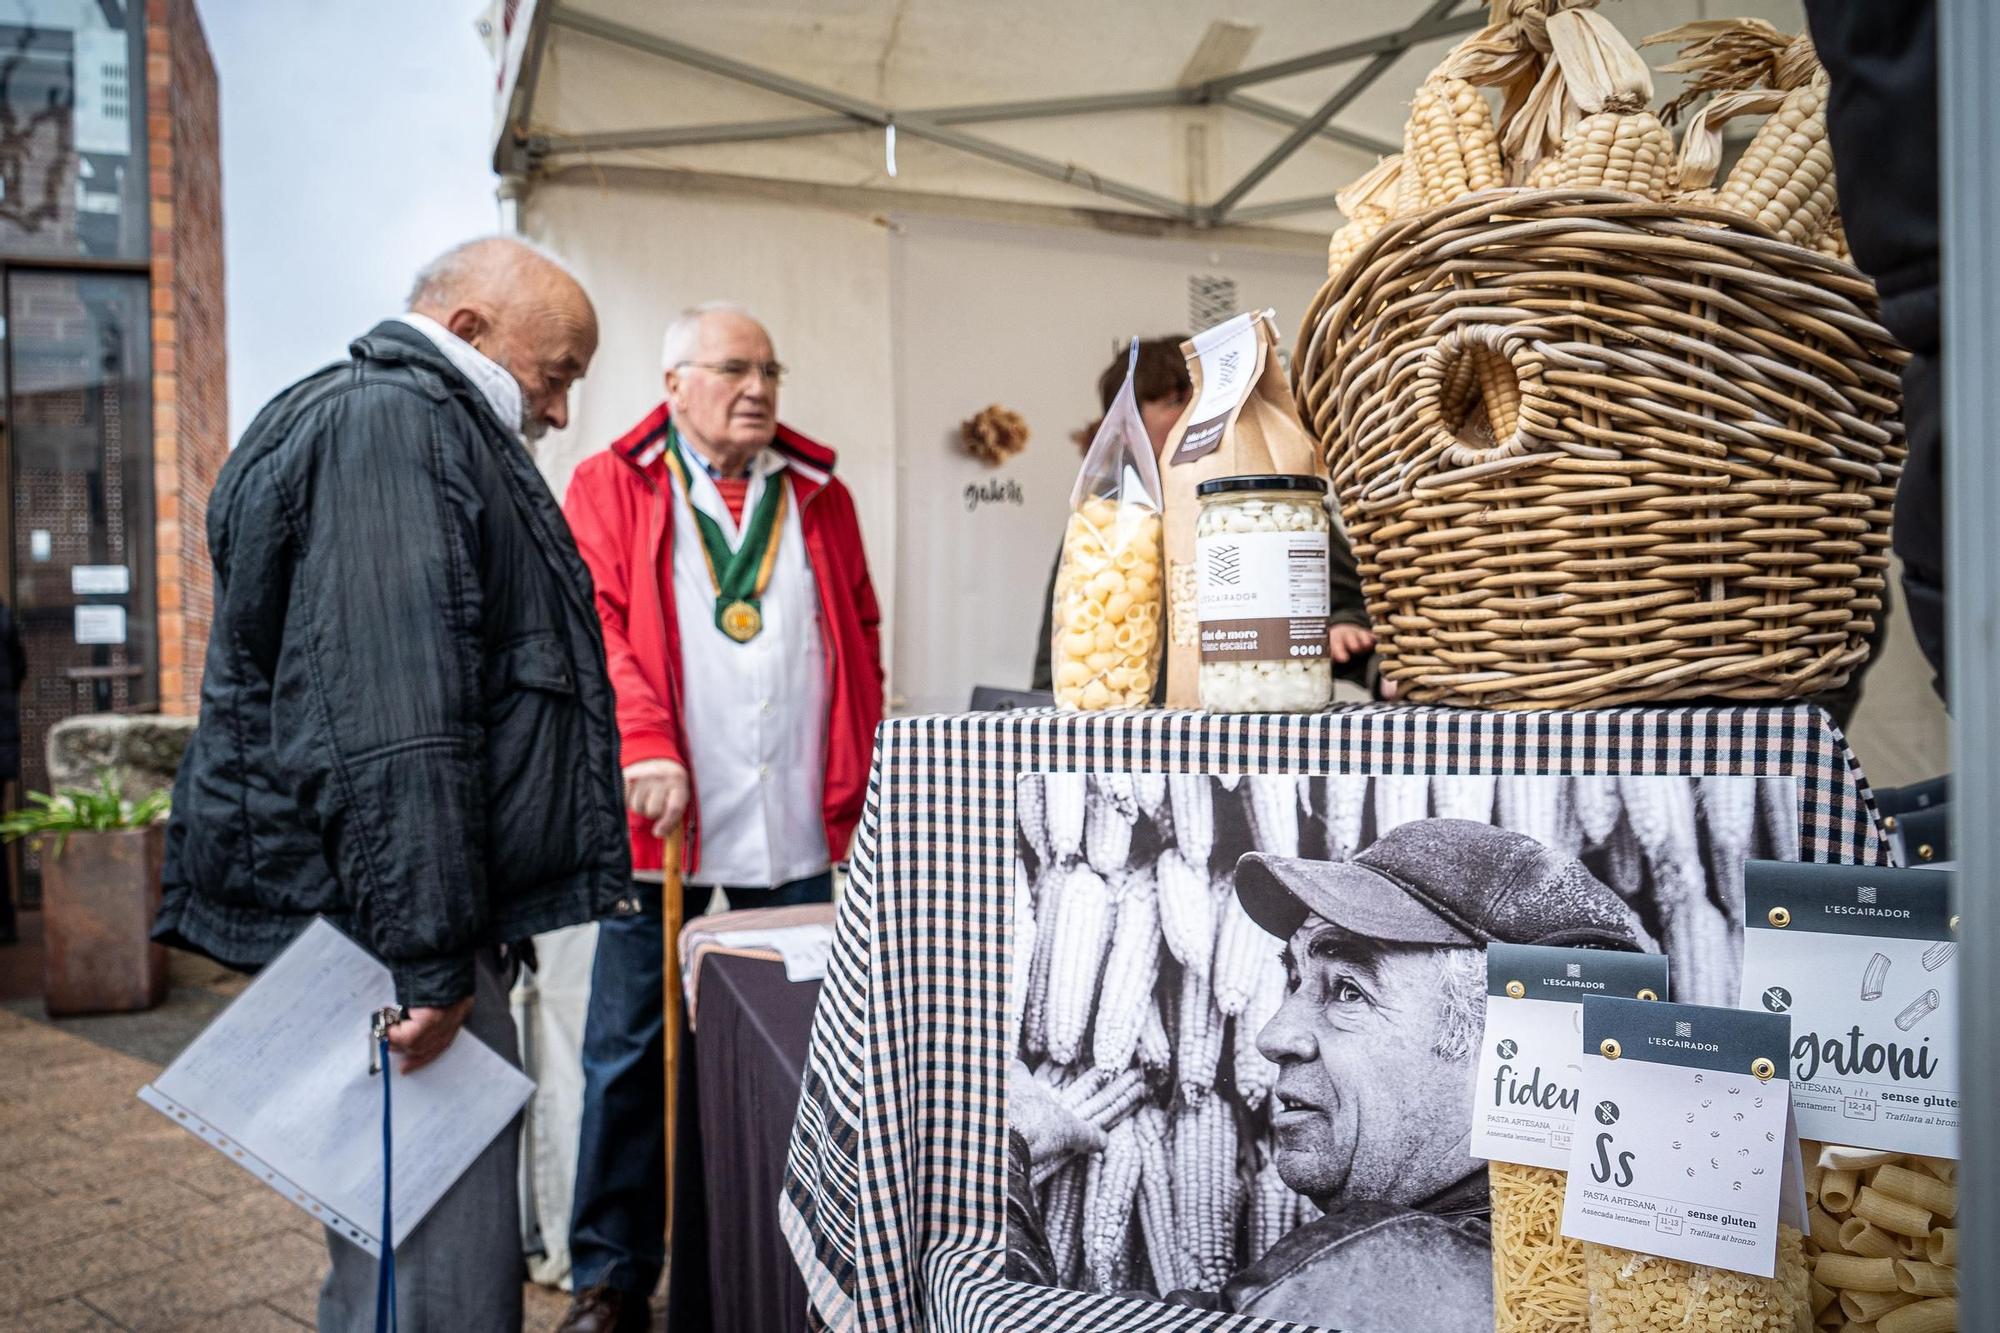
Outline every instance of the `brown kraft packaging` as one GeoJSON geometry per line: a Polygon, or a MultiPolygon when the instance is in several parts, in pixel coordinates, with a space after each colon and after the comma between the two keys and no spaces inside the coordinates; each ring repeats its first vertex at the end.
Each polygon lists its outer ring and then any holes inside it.
{"type": "Polygon", "coordinates": [[[1280,358],[1272,311],[1245,313],[1201,333],[1182,345],[1194,384],[1191,399],[1163,449],[1161,473],[1165,510],[1168,623],[1166,707],[1198,708],[1199,637],[1195,553],[1198,484],[1211,478],[1263,474],[1325,476],[1316,442],[1303,430],[1280,358]]]}

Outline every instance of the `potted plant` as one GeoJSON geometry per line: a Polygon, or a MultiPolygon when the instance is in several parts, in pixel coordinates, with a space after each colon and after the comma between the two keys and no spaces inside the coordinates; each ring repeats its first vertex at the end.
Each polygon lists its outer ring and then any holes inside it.
{"type": "Polygon", "coordinates": [[[43,907],[45,954],[45,1007],[50,1016],[147,1010],[164,1000],[168,981],[167,950],[149,939],[160,902],[165,819],[171,806],[169,794],[161,790],[134,802],[107,774],[97,790],[65,789],[54,795],[27,792],[27,806],[0,819],[0,839],[10,842],[24,838],[43,851],[43,907]]]}

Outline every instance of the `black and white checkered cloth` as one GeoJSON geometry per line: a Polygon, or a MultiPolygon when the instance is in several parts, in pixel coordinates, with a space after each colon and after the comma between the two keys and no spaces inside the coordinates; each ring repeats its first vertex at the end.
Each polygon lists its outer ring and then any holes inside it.
{"type": "Polygon", "coordinates": [[[1798,787],[1802,860],[1883,864],[1887,856],[1865,780],[1841,733],[1813,707],[1632,709],[1521,713],[1359,706],[1310,716],[1218,716],[1196,713],[1059,714],[1047,711],[899,719],[883,725],[814,1031],[780,1207],[784,1229],[805,1277],[817,1320],[834,1330],[1279,1330],[1295,1325],[1014,1283],[1005,1278],[1007,1002],[1017,775],[1038,772],[1162,771],[1213,774],[1638,774],[1791,777],[1798,787]]]}

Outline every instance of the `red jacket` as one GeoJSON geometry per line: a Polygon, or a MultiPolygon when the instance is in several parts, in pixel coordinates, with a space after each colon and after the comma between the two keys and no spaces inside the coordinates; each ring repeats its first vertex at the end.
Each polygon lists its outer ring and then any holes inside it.
{"type": "MultiPolygon", "coordinates": [[[[679,628],[673,601],[673,491],[660,451],[670,414],[664,403],[607,450],[584,460],[572,477],[563,507],[579,550],[591,570],[616,702],[622,765],[667,758],[688,767],[679,628]]],[[[829,855],[842,860],[862,809],[874,734],[883,710],[878,603],[871,583],[851,494],[832,474],[835,456],[830,450],[780,424],[772,446],[801,466],[788,468],[807,554],[816,579],[829,675],[827,749],[823,811],[829,855]]],[[[664,849],[647,820],[628,814],[634,870],[661,870],[664,849]]],[[[690,801],[685,871],[698,871],[700,843],[699,788],[690,801]]]]}

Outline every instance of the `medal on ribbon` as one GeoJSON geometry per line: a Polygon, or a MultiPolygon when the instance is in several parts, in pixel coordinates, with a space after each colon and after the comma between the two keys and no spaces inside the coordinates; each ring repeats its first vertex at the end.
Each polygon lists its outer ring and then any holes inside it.
{"type": "Polygon", "coordinates": [[[714,622],[719,631],[738,644],[751,642],[763,629],[761,599],[772,578],[790,489],[775,475],[769,477],[743,531],[741,543],[733,549],[720,522],[693,504],[690,470],[683,455],[677,431],[670,428],[664,460],[676,477],[694,518],[711,583],[716,593],[714,622]]]}

